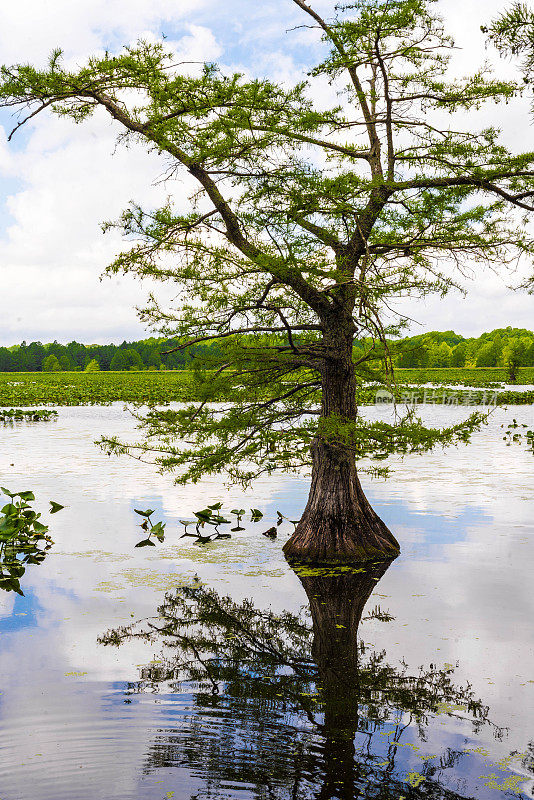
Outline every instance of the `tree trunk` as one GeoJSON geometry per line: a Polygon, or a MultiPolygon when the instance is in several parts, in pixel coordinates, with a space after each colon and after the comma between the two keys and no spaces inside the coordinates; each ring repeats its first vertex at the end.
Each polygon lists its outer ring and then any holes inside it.
{"type": "Polygon", "coordinates": [[[353,422],[357,416],[355,371],[352,357],[353,335],[343,334],[338,330],[325,337],[325,348],[336,355],[326,359],[322,377],[322,411],[321,420],[325,425],[326,435],[322,435],[320,422],[318,435],[312,444],[312,479],[307,505],[294,533],[283,548],[288,559],[317,563],[350,562],[390,559],[398,555],[400,548],[397,540],[371,507],[363,491],[357,474],[354,451],[350,447],[329,438],[329,423],[340,424],[353,422]]]}
{"type": "Polygon", "coordinates": [[[317,795],[317,800],[347,799],[362,796],[358,788],[365,780],[361,767],[355,759],[355,735],[359,728],[359,707],[362,702],[364,708],[369,693],[367,689],[362,694],[360,682],[359,664],[358,628],[366,602],[391,562],[383,562],[361,573],[345,572],[329,575],[298,575],[308,597],[313,623],[313,638],[312,653],[318,667],[322,688],[321,695],[324,707],[323,737],[324,782],[321,791],[317,795]]]}

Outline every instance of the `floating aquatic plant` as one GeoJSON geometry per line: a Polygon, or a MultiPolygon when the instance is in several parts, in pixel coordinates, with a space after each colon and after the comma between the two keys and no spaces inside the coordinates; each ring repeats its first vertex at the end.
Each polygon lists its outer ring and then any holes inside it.
{"type": "Polygon", "coordinates": [[[57,411],[50,409],[29,409],[11,408],[9,409],[0,409],[0,422],[7,423],[15,421],[48,421],[53,418],[57,417],[57,411]]]}
{"type": "MultiPolygon", "coordinates": [[[[222,502],[217,502],[193,513],[195,520],[178,520],[185,530],[180,538],[193,537],[196,543],[203,544],[217,540],[231,538],[231,533],[221,532],[220,527],[235,524],[229,531],[234,532],[245,530],[241,522],[246,513],[245,509],[233,509],[226,514],[222,510],[222,502]],[[226,517],[230,515],[236,517],[236,521],[226,517]]],[[[155,513],[153,509],[142,510],[134,509],[135,513],[144,518],[140,526],[148,534],[146,538],[137,543],[135,547],[155,546],[156,543],[153,538],[160,542],[164,542],[166,523],[161,522],[153,523],[151,517],[155,513]]],[[[263,518],[263,514],[258,508],[250,508],[250,522],[257,523],[263,518]]],[[[279,525],[283,517],[279,514],[280,520],[279,525]]],[[[272,535],[268,531],[266,535],[272,535]]]]}
{"type": "MultiPolygon", "coordinates": [[[[1,486],[1,491],[9,498],[9,502],[0,510],[0,587],[6,591],[15,591],[18,595],[23,595],[19,579],[24,575],[27,564],[40,564],[44,559],[53,542],[48,533],[49,527],[40,522],[41,515],[31,507],[31,502],[35,500],[34,492],[30,491],[13,492],[1,486]]],[[[54,501],[50,501],[50,514],[56,513],[65,507],[54,501]]]]}
{"type": "MultiPolygon", "coordinates": [[[[527,425],[518,423],[515,417],[512,422],[506,426],[505,434],[503,438],[507,445],[518,444],[524,443],[528,452],[534,453],[534,430],[529,429],[527,425]]],[[[504,424],[500,427],[505,428],[504,424]]]]}

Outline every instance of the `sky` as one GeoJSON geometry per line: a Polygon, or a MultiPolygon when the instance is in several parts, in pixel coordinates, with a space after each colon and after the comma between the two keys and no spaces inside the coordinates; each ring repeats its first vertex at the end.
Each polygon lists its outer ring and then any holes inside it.
{"type": "MultiPolygon", "coordinates": [[[[162,162],[139,145],[126,149],[116,145],[117,128],[101,113],[82,125],[44,113],[8,141],[7,137],[15,122],[6,109],[0,112],[0,343],[8,346],[27,340],[97,343],[143,338],[151,333],[137,319],[135,307],[141,305],[152,287],[124,277],[100,279],[105,268],[124,246],[117,232],[102,234],[101,223],[116,218],[132,199],[149,208],[165,202],[170,187],[158,181],[164,168],[162,162]]],[[[128,0],[20,0],[16,3],[0,3],[0,62],[7,64],[27,62],[43,65],[53,48],[62,47],[68,64],[82,64],[90,53],[114,52],[140,38],[156,39],[163,35],[184,62],[217,61],[228,68],[285,81],[301,77],[314,50],[313,33],[290,29],[303,22],[302,15],[290,0],[128,0]]],[[[455,292],[444,298],[407,302],[402,308],[413,320],[411,333],[452,329],[466,337],[507,325],[534,329],[534,297],[508,289],[519,277],[482,271],[468,284],[466,297],[455,292]]],[[[501,0],[440,0],[438,4],[460,49],[455,53],[456,68],[462,75],[477,68],[489,55],[479,28],[507,5],[501,0]]],[[[533,131],[526,100],[510,107],[497,106],[485,113],[484,123],[502,127],[506,144],[521,151],[531,149],[533,131]]],[[[314,7],[324,15],[333,10],[335,0],[315,0],[314,7]]],[[[504,74],[511,75],[512,66],[505,63],[500,67],[504,74]]]]}

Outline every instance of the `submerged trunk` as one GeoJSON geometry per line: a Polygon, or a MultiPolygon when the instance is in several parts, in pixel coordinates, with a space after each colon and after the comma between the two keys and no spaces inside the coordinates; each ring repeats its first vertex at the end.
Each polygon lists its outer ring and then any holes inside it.
{"type": "MultiPolygon", "coordinates": [[[[328,438],[328,429],[326,436],[317,436],[312,445],[312,480],[307,505],[295,532],[284,546],[286,558],[316,563],[327,562],[348,562],[389,559],[397,555],[400,549],[398,542],[367,501],[357,474],[354,451],[347,445],[328,438]]],[[[331,343],[329,349],[336,356],[326,359],[322,377],[322,421],[328,425],[329,419],[340,424],[353,422],[357,417],[355,371],[352,358],[353,336],[340,334],[339,330],[330,337],[331,343]]],[[[328,337],[324,339],[328,348],[328,337]]]]}
{"type": "Polygon", "coordinates": [[[365,705],[369,691],[361,686],[359,664],[358,628],[366,602],[380,579],[389,567],[390,562],[383,562],[363,572],[342,571],[336,574],[335,567],[331,575],[298,575],[309,601],[313,624],[313,636],[312,655],[317,664],[322,688],[321,695],[324,706],[323,736],[324,782],[321,790],[317,795],[318,800],[331,800],[336,797],[346,800],[362,796],[361,787],[367,784],[367,776],[356,759],[355,736],[362,724],[365,730],[365,716],[360,725],[359,705],[365,705]]]}

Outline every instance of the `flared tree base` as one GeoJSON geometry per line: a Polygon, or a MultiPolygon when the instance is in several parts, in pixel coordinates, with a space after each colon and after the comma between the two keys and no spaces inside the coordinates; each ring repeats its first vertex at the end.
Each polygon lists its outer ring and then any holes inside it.
{"type": "Polygon", "coordinates": [[[385,524],[378,517],[370,524],[366,518],[343,520],[334,526],[323,520],[303,520],[283,548],[286,558],[290,561],[304,562],[316,564],[331,564],[367,562],[372,561],[389,561],[400,553],[400,546],[385,524]]]}
{"type": "Polygon", "coordinates": [[[349,563],[390,560],[399,554],[400,546],[390,530],[371,507],[363,491],[353,463],[347,459],[333,457],[332,451],[316,444],[314,451],[314,467],[308,503],[296,530],[284,547],[284,554],[288,560],[318,564],[349,563]]]}

